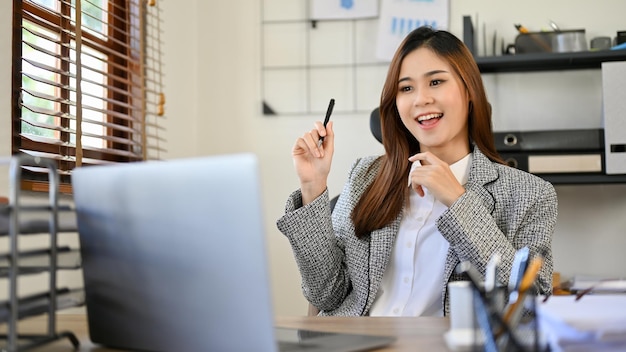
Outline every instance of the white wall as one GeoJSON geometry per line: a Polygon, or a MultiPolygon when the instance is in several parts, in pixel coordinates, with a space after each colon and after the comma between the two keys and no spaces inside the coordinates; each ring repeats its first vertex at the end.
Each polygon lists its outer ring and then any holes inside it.
{"type": "MultiPolygon", "coordinates": [[[[220,113],[209,115],[200,113],[198,118],[209,123],[225,123],[224,131],[232,127],[227,139],[242,137],[234,142],[211,138],[198,138],[198,152],[207,154],[226,151],[253,150],[260,156],[263,170],[266,222],[276,313],[281,314],[304,314],[307,306],[300,292],[300,279],[288,243],[276,229],[275,220],[282,214],[285,197],[298,186],[290,156],[291,147],[298,136],[312,127],[312,122],[319,116],[263,116],[260,112],[260,65],[259,52],[260,8],[257,2],[240,1],[206,3],[198,1],[198,20],[203,34],[196,43],[200,62],[207,65],[198,74],[199,105],[220,113]]],[[[485,78],[490,98],[494,107],[496,130],[518,129],[573,128],[601,127],[601,99],[600,72],[595,69],[575,72],[541,73],[495,75],[485,78]]],[[[619,248],[626,248],[625,217],[615,214],[626,214],[626,185],[556,186],[560,202],[559,221],[554,238],[555,269],[568,276],[578,273],[616,275],[625,275],[626,257],[620,254],[619,248]]],[[[505,2],[494,0],[451,0],[451,31],[461,37],[461,16],[479,14],[479,20],[486,22],[488,31],[494,29],[510,43],[517,34],[512,23],[522,23],[532,29],[545,28],[552,19],[563,28],[586,28],[588,39],[601,35],[614,36],[616,31],[622,29],[626,3],[619,0],[604,1],[599,5],[580,0],[505,2]],[[595,20],[591,13],[603,13],[602,20],[595,20]]],[[[329,185],[331,195],[340,192],[348,167],[355,157],[380,152],[381,148],[370,136],[367,116],[339,114],[334,116],[337,144],[329,185]]],[[[285,11],[300,12],[295,3],[287,0],[271,0],[284,6],[285,11]]],[[[187,114],[168,110],[169,119],[187,114]]],[[[213,128],[207,127],[203,132],[212,135],[213,128]]],[[[176,23],[166,23],[166,30],[170,30],[176,23]]],[[[185,11],[171,6],[170,12],[185,11]]]]}
{"type": "MultiPolygon", "coordinates": [[[[0,82],[4,82],[0,86],[0,124],[0,142],[0,159],[10,155],[11,145],[11,69],[11,51],[12,43],[11,39],[12,27],[12,15],[11,10],[12,6],[12,2],[0,2],[0,82]]],[[[0,165],[0,195],[7,195],[6,189],[8,182],[7,168],[0,165]]]]}
{"type": "MultiPolygon", "coordinates": [[[[306,314],[306,303],[300,292],[300,278],[288,243],[275,227],[275,220],[281,215],[286,197],[297,185],[290,154],[294,140],[312,125],[317,116],[262,116],[260,109],[260,1],[237,0],[227,1],[190,0],[185,2],[162,0],[164,35],[167,148],[166,159],[252,150],[260,156],[264,191],[264,206],[275,312],[282,315],[306,314]]],[[[626,247],[626,216],[626,185],[602,185],[598,186],[557,186],[559,201],[559,220],[554,238],[555,269],[568,276],[576,273],[626,275],[626,258],[619,250],[626,247]]],[[[599,71],[572,72],[493,75],[485,78],[494,111],[496,130],[600,127],[601,90],[599,71]]],[[[607,0],[594,4],[580,0],[505,2],[494,0],[451,0],[451,31],[461,37],[461,16],[479,14],[479,20],[512,42],[516,33],[512,23],[522,23],[531,29],[546,27],[550,18],[565,28],[587,28],[588,39],[598,35],[614,35],[616,30],[623,30],[623,15],[626,5],[622,0],[607,0]],[[601,21],[596,19],[595,13],[603,13],[601,21]]],[[[334,118],[337,137],[336,151],[329,184],[331,194],[340,193],[350,163],[358,156],[379,153],[383,150],[371,136],[366,115],[336,114],[334,118]]],[[[10,1],[1,1],[0,7],[0,50],[0,92],[0,109],[5,117],[0,128],[0,157],[10,154],[10,1]]],[[[271,0],[284,4],[286,11],[298,5],[292,0],[271,0]]],[[[0,194],[6,194],[4,179],[0,178],[0,194]]]]}

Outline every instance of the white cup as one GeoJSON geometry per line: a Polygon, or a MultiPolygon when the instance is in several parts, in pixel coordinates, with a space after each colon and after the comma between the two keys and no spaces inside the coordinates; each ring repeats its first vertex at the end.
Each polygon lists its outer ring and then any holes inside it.
{"type": "Polygon", "coordinates": [[[448,284],[448,292],[450,299],[450,322],[451,330],[464,329],[474,329],[474,323],[475,319],[474,308],[473,288],[469,281],[453,281],[448,284]]]}

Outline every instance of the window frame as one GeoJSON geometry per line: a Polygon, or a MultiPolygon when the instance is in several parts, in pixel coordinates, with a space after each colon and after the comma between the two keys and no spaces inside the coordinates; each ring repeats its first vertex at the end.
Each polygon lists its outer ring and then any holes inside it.
{"type": "MultiPolygon", "coordinates": [[[[25,150],[54,154],[59,171],[61,193],[71,193],[71,170],[78,166],[105,163],[133,162],[147,160],[146,115],[148,109],[145,75],[146,48],[145,43],[145,9],[147,5],[145,0],[108,0],[106,36],[102,38],[88,30],[78,29],[70,18],[72,10],[68,0],[59,0],[60,10],[55,12],[26,0],[14,0],[13,4],[12,89],[12,124],[11,154],[19,154],[25,150]],[[58,144],[34,141],[22,135],[22,102],[23,24],[25,20],[55,33],[61,42],[59,56],[68,60],[60,59],[58,69],[67,74],[61,74],[57,96],[62,103],[55,102],[59,114],[69,114],[72,105],[70,80],[71,50],[77,51],[77,39],[83,47],[93,48],[107,56],[106,63],[106,94],[102,98],[105,103],[104,139],[107,146],[101,149],[82,146],[79,140],[81,119],[76,118],[76,144],[71,144],[70,118],[55,117],[55,125],[59,125],[58,144]],[[38,17],[37,21],[25,14],[25,10],[38,17]]],[[[25,167],[22,171],[22,190],[48,191],[48,175],[25,167]]],[[[76,92],[74,100],[81,100],[83,94],[76,92]]],[[[80,62],[75,54],[74,63],[80,62]]]]}

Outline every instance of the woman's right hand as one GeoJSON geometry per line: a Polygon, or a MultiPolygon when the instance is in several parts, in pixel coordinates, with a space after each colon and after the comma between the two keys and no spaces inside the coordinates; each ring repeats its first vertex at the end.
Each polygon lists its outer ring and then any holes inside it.
{"type": "Polygon", "coordinates": [[[332,127],[334,122],[330,121],[325,128],[321,121],[316,121],[315,128],[303,134],[296,142],[292,150],[292,156],[297,174],[300,180],[303,206],[311,202],[325,191],[327,187],[327,178],[330,171],[334,149],[334,133],[332,127]],[[320,137],[324,137],[323,143],[319,143],[320,137]]]}

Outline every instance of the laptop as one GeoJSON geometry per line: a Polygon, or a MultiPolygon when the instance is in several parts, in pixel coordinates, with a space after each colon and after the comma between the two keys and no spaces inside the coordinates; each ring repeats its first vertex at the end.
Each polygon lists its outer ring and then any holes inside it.
{"type": "Polygon", "coordinates": [[[395,338],[387,337],[325,333],[275,328],[271,298],[260,187],[258,160],[252,153],[226,155],[76,168],[72,175],[72,181],[82,259],[86,307],[90,338],[94,343],[110,347],[143,351],[246,351],[275,352],[280,350],[307,351],[358,351],[389,345],[395,338]]]}

